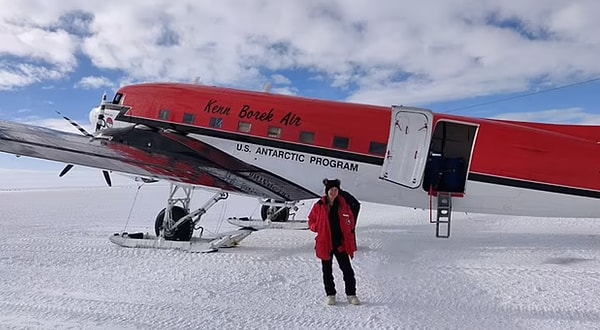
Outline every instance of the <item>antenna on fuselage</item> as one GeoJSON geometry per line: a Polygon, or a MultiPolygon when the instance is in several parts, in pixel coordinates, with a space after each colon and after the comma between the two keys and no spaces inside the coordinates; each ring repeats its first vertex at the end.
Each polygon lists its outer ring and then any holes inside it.
{"type": "Polygon", "coordinates": [[[263,88],[263,90],[264,92],[269,93],[271,89],[272,85],[271,82],[266,82],[263,88]]]}

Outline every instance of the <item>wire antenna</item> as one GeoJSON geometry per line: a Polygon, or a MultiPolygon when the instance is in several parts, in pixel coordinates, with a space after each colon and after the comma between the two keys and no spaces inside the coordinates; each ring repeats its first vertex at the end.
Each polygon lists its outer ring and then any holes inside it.
{"type": "Polygon", "coordinates": [[[513,96],[496,100],[484,102],[457,108],[452,109],[445,111],[441,111],[444,113],[449,113],[467,109],[499,103],[521,98],[523,98],[539,94],[546,93],[558,90],[575,86],[582,85],[598,81],[600,81],[600,76],[595,78],[590,79],[583,81],[577,82],[548,89],[545,90],[541,90],[513,96]]]}

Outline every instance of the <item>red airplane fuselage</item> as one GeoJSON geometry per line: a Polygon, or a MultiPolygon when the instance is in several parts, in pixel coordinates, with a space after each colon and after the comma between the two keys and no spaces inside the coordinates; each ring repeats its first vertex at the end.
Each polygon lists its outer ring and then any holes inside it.
{"type": "MultiPolygon", "coordinates": [[[[429,207],[429,196],[437,191],[451,191],[455,197],[454,209],[474,212],[525,215],[589,217],[600,217],[600,126],[556,125],[473,118],[432,113],[431,121],[422,125],[416,116],[396,117],[396,127],[407,136],[416,130],[429,131],[427,167],[406,183],[399,179],[383,180],[382,170],[387,159],[401,152],[397,147],[391,154],[390,142],[403,136],[390,138],[395,129],[392,108],[386,107],[318,100],[266,93],[185,84],[158,83],[127,86],[118,91],[113,102],[129,109],[118,114],[107,111],[107,116],[117,121],[171,129],[209,144],[245,162],[256,165],[295,183],[318,195],[323,191],[322,178],[341,178],[343,187],[364,201],[424,208],[429,207]]],[[[397,168],[404,170],[412,165],[404,164],[397,168]]],[[[415,151],[414,158],[423,157],[415,151]]]]}

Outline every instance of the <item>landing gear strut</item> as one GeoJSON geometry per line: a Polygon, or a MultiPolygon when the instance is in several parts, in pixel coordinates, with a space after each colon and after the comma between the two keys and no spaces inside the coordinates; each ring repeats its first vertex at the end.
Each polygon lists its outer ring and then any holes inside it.
{"type": "Polygon", "coordinates": [[[276,201],[272,199],[269,199],[261,201],[261,216],[262,220],[269,220],[275,222],[287,222],[290,218],[290,214],[292,217],[296,214],[294,212],[298,210],[298,207],[296,206],[297,202],[293,201],[288,202],[276,201]],[[293,212],[290,212],[291,209],[293,212]]]}
{"type": "MultiPolygon", "coordinates": [[[[190,213],[190,204],[193,188],[171,184],[169,196],[167,203],[167,207],[160,211],[155,221],[155,230],[156,236],[161,237],[167,240],[184,241],[190,241],[194,230],[202,215],[206,213],[208,209],[221,200],[228,199],[228,193],[224,192],[218,192],[200,208],[190,213]],[[184,195],[177,198],[178,191],[184,195]],[[179,202],[182,206],[176,206],[179,202]]],[[[204,230],[201,226],[197,228],[204,230]]]]}
{"type": "Polygon", "coordinates": [[[241,228],[237,230],[217,233],[215,237],[203,237],[204,228],[198,225],[201,217],[211,207],[221,200],[229,198],[227,192],[216,192],[202,207],[190,213],[190,200],[194,188],[182,185],[171,184],[167,207],[160,211],[155,221],[155,236],[148,233],[130,233],[124,232],[116,233],[109,237],[110,241],[120,246],[134,248],[177,249],[192,252],[214,252],[221,248],[228,248],[236,246],[244,239],[256,230],[249,228],[241,228]],[[194,230],[201,230],[200,236],[193,236],[194,230]]]}
{"type": "MultiPolygon", "coordinates": [[[[186,220],[179,226],[175,229],[167,230],[163,230],[163,224],[166,214],[166,207],[160,211],[155,220],[155,233],[159,237],[162,229],[164,238],[168,240],[183,241],[189,241],[193,234],[194,226],[191,219],[186,220]]],[[[170,213],[171,225],[189,214],[188,210],[178,206],[172,206],[170,213]]]]}

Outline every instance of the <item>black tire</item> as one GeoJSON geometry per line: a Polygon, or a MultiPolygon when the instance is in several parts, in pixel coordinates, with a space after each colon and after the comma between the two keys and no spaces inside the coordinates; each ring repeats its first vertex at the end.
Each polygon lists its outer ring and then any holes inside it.
{"type": "MultiPolygon", "coordinates": [[[[194,230],[194,225],[190,218],[183,223],[179,226],[175,232],[169,234],[165,234],[165,240],[182,241],[190,241],[194,230]]],[[[171,214],[173,221],[177,221],[188,214],[186,210],[181,207],[177,206],[173,206],[171,210],[171,214]]],[[[155,230],[156,236],[159,236],[160,232],[164,219],[166,208],[160,211],[157,216],[155,222],[155,230]]]]}
{"type": "MultiPolygon", "coordinates": [[[[277,222],[284,222],[288,221],[289,217],[289,208],[285,208],[280,212],[276,214],[274,219],[272,219],[272,221],[277,222]]],[[[268,216],[268,211],[270,206],[264,204],[261,208],[261,216],[262,220],[266,220],[268,216]]],[[[278,207],[274,210],[279,210],[280,207],[278,207]]]]}

